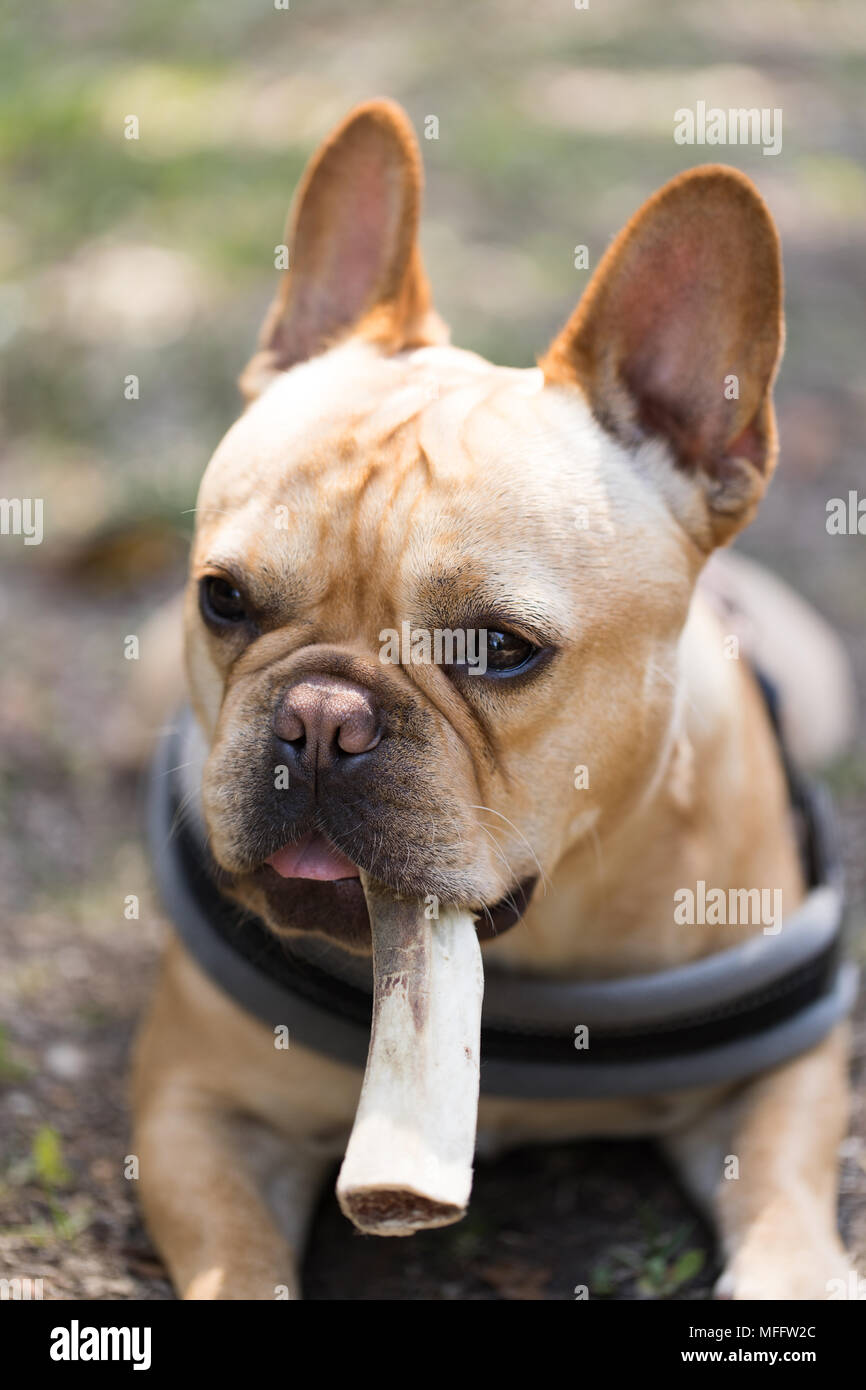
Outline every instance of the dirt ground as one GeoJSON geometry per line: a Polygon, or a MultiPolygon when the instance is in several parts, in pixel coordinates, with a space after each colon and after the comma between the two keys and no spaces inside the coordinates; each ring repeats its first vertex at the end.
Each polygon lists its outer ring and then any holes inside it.
{"type": "MultiPolygon", "coordinates": [[[[778,220],[785,249],[789,340],[777,396],[783,455],[769,498],[741,547],[796,584],[843,632],[866,707],[866,537],[828,537],[825,504],[864,483],[866,240],[863,89],[866,37],[856,0],[782,5],[687,3],[598,7],[580,15],[564,3],[478,5],[300,4],[278,17],[265,4],[195,3],[116,8],[105,1],[80,14],[50,3],[51,24],[23,14],[9,23],[1,65],[0,158],[10,196],[0,214],[0,340],[4,350],[0,496],[45,498],[46,536],[39,548],[0,538],[0,1276],[43,1278],[46,1299],[166,1299],[173,1295],[137,1215],[134,1182],[123,1177],[129,1126],[126,1091],[129,1044],[157,967],[162,928],[141,843],[141,789],[119,723],[128,671],[123,642],[180,583],[197,477],[237,406],[233,387],[273,285],[272,256],[294,180],[315,141],[353,101],[383,91],[404,101],[420,133],[428,112],[440,114],[440,139],[423,148],[429,171],[424,251],[457,342],[519,366],[532,362],[587,280],[572,267],[575,242],[590,245],[592,265],[625,217],[669,175],[708,156],[732,161],[756,178],[778,220]],[[785,110],[785,149],[773,160],[755,150],[685,151],[670,139],[670,112],[697,99],[785,110]],[[142,118],[138,145],[121,137],[128,111],[142,118]],[[140,377],[140,399],[124,400],[126,374],[140,377]],[[140,898],[139,917],[124,916],[129,895],[140,898]]],[[[705,1298],[718,1268],[710,1238],[651,1145],[602,1142],[527,1150],[479,1168],[469,1217],[458,1226],[403,1242],[357,1237],[325,1192],[305,1265],[310,1298],[569,1300],[580,1283],[602,1298],[705,1298]]],[[[828,773],[839,806],[856,953],[866,957],[866,746],[861,742],[828,773]]],[[[861,1273],[866,1271],[866,1010],[860,1005],[856,1035],[854,1117],[842,1156],[841,1224],[861,1273]]]]}

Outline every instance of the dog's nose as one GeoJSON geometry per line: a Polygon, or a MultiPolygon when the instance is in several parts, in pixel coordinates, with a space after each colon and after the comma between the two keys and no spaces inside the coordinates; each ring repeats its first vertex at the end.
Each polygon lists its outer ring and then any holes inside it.
{"type": "Polygon", "coordinates": [[[376,747],[382,736],[379,712],[371,692],[350,681],[322,675],[310,675],[299,680],[287,689],[275,713],[273,727],[278,739],[289,745],[313,767],[334,761],[341,756],[360,755],[376,747]]]}

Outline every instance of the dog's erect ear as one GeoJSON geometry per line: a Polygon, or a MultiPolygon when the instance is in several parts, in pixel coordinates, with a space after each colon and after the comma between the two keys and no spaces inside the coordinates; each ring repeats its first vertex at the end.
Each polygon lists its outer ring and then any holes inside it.
{"type": "Polygon", "coordinates": [[[241,390],[253,398],[275,374],[311,357],[354,330],[392,350],[445,340],[447,333],[430,306],[430,295],[417,244],[422,175],[420,154],[409,119],[398,105],[378,99],[355,108],[319,149],[306,169],[294,201],[287,231],[288,267],[260,334],[260,349],[241,377],[241,390]]]}
{"type": "Polygon", "coordinates": [[[608,249],[577,309],[540,363],[548,383],[580,385],[599,423],[630,449],[653,437],[665,440],[681,473],[700,483],[702,505],[685,504],[685,525],[702,549],[725,541],[750,520],[775,467],[776,439],[771,390],[782,344],[782,277],[778,238],[768,210],[748,178],[725,166],[706,166],[684,173],[665,186],[641,208],[608,249]]]}

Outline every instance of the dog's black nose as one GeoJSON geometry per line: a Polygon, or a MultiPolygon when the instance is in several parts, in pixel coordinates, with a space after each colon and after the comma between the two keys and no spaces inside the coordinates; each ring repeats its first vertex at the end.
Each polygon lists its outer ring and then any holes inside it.
{"type": "Polygon", "coordinates": [[[296,760],[310,769],[325,767],[343,757],[352,757],[375,749],[382,736],[379,712],[371,692],[360,685],[343,679],[321,675],[311,675],[302,678],[286,690],[274,715],[273,730],[280,742],[290,747],[296,760]]]}

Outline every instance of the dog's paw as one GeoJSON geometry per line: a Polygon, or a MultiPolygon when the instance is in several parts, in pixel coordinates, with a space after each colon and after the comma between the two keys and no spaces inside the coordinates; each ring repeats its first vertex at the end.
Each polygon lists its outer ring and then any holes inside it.
{"type": "Polygon", "coordinates": [[[738,1250],[717,1281],[714,1292],[715,1299],[740,1301],[793,1300],[824,1301],[831,1298],[844,1297],[850,1283],[850,1260],[840,1243],[835,1241],[820,1245],[805,1247],[792,1240],[783,1240],[774,1245],[760,1241],[747,1242],[738,1250]]]}

